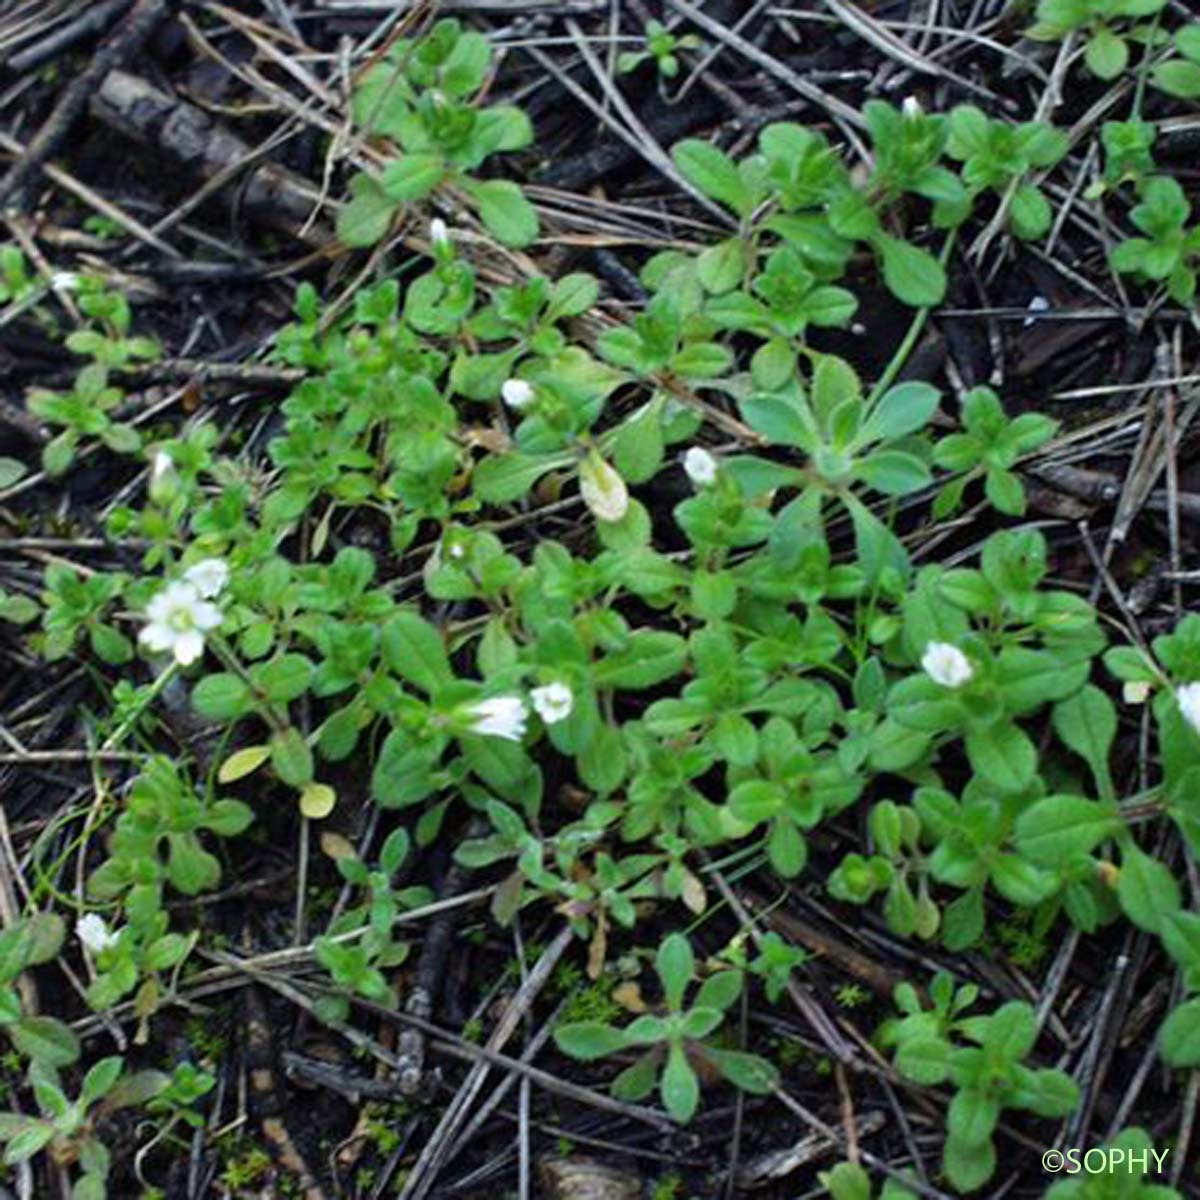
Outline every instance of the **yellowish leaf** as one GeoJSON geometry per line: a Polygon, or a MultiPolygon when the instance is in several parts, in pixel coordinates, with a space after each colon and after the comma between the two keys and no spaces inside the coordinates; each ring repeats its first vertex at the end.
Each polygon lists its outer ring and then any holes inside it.
{"type": "Polygon", "coordinates": [[[315,820],[323,819],[332,811],[336,801],[336,792],[329,785],[313,781],[306,785],[303,789],[300,796],[300,811],[305,817],[315,820]]]}
{"type": "Polygon", "coordinates": [[[321,849],[325,855],[336,861],[341,859],[355,856],[355,851],[351,842],[344,835],[331,831],[325,831],[320,834],[319,842],[321,849]]]}
{"type": "Polygon", "coordinates": [[[234,782],[251,774],[259,768],[270,757],[270,748],[266,745],[254,745],[236,751],[222,762],[217,773],[218,782],[225,784],[234,782]]]}

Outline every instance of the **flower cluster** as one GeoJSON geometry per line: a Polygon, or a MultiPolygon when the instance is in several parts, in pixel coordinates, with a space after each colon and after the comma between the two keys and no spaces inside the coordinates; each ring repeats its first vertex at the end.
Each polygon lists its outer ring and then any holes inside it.
{"type": "Polygon", "coordinates": [[[229,565],[222,559],[212,558],[200,561],[187,569],[181,579],[168,584],[150,600],[146,610],[147,623],[139,633],[139,641],[153,653],[172,653],[178,665],[186,666],[198,660],[203,653],[205,636],[221,625],[222,612],[212,601],[224,590],[229,578],[229,565]]]}
{"type": "MultiPolygon", "coordinates": [[[[478,701],[466,706],[464,712],[469,721],[468,732],[483,736],[492,736],[515,742],[521,741],[525,736],[530,708],[520,696],[497,696],[478,701]]],[[[565,720],[573,710],[574,700],[571,688],[563,682],[553,682],[546,685],[534,688],[530,693],[530,703],[537,714],[547,726],[565,720]]]]}

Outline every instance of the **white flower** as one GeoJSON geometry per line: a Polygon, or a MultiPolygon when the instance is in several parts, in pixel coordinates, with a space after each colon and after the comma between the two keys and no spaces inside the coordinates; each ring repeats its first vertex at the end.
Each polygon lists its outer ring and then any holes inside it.
{"type": "Polygon", "coordinates": [[[706,486],[711,484],[715,481],[718,467],[716,460],[708,451],[700,447],[691,447],[684,456],[683,463],[684,469],[690,480],[697,486],[706,486]]]}
{"type": "Polygon", "coordinates": [[[514,696],[500,696],[478,701],[466,707],[465,711],[471,716],[470,732],[484,736],[493,736],[516,742],[521,741],[525,734],[528,715],[527,707],[521,698],[514,696]]]}
{"type": "Polygon", "coordinates": [[[587,507],[600,520],[611,522],[621,521],[628,509],[629,499],[626,485],[620,474],[598,454],[593,453],[583,461],[580,467],[580,492],[587,507]]]}
{"type": "Polygon", "coordinates": [[[440,218],[435,218],[431,221],[429,232],[431,242],[436,247],[440,247],[448,245],[450,241],[448,230],[445,221],[440,218]]]}
{"type": "Polygon", "coordinates": [[[1193,682],[1177,688],[1175,694],[1180,710],[1185,720],[1196,732],[1200,734],[1200,682],[1193,682]]]}
{"type": "Polygon", "coordinates": [[[98,954],[117,943],[118,933],[110,930],[102,917],[94,913],[88,913],[78,920],[76,927],[76,935],[83,946],[94,955],[98,954]]]}
{"type": "Polygon", "coordinates": [[[209,558],[196,563],[185,571],[183,580],[192,585],[203,599],[212,599],[224,590],[230,575],[230,568],[225,560],[218,558],[209,558]]]}
{"type": "Polygon", "coordinates": [[[50,276],[50,287],[57,291],[72,291],[78,288],[80,281],[79,275],[72,272],[55,272],[50,276]]]}
{"type": "Polygon", "coordinates": [[[957,647],[949,643],[929,642],[921,661],[921,666],[933,681],[944,687],[951,688],[961,687],[973,677],[974,669],[965,654],[957,647]]]}
{"type": "Polygon", "coordinates": [[[531,690],[530,697],[534,708],[545,724],[553,724],[566,719],[573,709],[573,692],[567,684],[560,682],[554,682],[531,690]]]}
{"type": "Polygon", "coordinates": [[[514,378],[505,381],[500,390],[504,401],[507,405],[515,410],[520,411],[527,407],[533,400],[535,396],[534,390],[528,382],[514,378]]]}
{"type": "Polygon", "coordinates": [[[205,634],[221,625],[222,615],[219,609],[203,597],[195,585],[187,580],[170,583],[151,599],[146,610],[147,624],[139,633],[139,641],[153,652],[171,652],[180,665],[186,666],[197,660],[203,652],[205,634]]]}
{"type": "Polygon", "coordinates": [[[451,558],[460,560],[465,557],[466,551],[462,543],[458,542],[454,542],[447,548],[451,558]]]}
{"type": "MultiPolygon", "coordinates": [[[[1027,307],[1027,311],[1033,314],[1045,312],[1050,309],[1050,301],[1044,296],[1039,294],[1032,297],[1027,307]]],[[[1022,323],[1023,328],[1031,326],[1036,323],[1036,316],[1027,316],[1022,323]]]]}
{"type": "Polygon", "coordinates": [[[902,104],[902,111],[905,117],[911,118],[915,118],[923,115],[923,109],[918,99],[914,95],[909,95],[904,100],[902,104]]]}
{"type": "Polygon", "coordinates": [[[151,458],[148,489],[150,497],[156,504],[167,505],[177,493],[179,488],[179,477],[172,458],[167,451],[160,449],[151,458]]]}

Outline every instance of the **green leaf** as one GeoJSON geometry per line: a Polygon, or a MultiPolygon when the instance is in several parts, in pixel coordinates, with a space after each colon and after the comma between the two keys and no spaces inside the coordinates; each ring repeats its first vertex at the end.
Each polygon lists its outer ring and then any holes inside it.
{"type": "Polygon", "coordinates": [[[226,799],[218,801],[210,807],[203,823],[205,828],[218,835],[226,837],[235,836],[245,830],[254,821],[254,811],[247,805],[238,800],[226,799]]]}
{"type": "Polygon", "coordinates": [[[1124,826],[1118,815],[1110,808],[1094,801],[1071,795],[1054,795],[1040,799],[1018,817],[1015,829],[1016,845],[1020,853],[1032,862],[1049,867],[1057,866],[1081,855],[1091,853],[1101,842],[1119,833],[1124,826]]]}
{"type": "Polygon", "coordinates": [[[87,1072],[82,1082],[79,1096],[80,1102],[86,1109],[109,1092],[122,1072],[124,1062],[121,1056],[110,1056],[96,1062],[87,1072]]]}
{"type": "Polygon", "coordinates": [[[312,780],[314,767],[312,753],[302,733],[293,725],[272,734],[270,741],[272,766],[281,781],[293,787],[302,788],[312,780]]]}
{"type": "Polygon", "coordinates": [[[171,884],[184,895],[195,895],[215,885],[220,880],[220,865],[216,858],[202,848],[197,838],[191,834],[176,834],[170,836],[170,849],[168,865],[168,877],[171,884]]]}
{"type": "Polygon", "coordinates": [[[856,464],[856,475],[871,488],[886,495],[905,495],[918,490],[932,482],[928,466],[914,455],[896,450],[874,450],[856,464]]]}
{"type": "Polygon", "coordinates": [[[1200,1066],[1200,997],[1191,999],[1176,1007],[1169,1015],[1159,1032],[1159,1047],[1163,1060],[1170,1066],[1180,1068],[1200,1066]]]}
{"type": "Polygon", "coordinates": [[[722,970],[711,976],[702,984],[695,997],[695,1006],[711,1008],[724,1012],[734,1004],[741,994],[744,982],[742,972],[738,970],[722,970]]]}
{"type": "Polygon", "coordinates": [[[508,503],[526,494],[542,476],[555,469],[567,466],[572,460],[572,456],[558,453],[538,455],[527,455],[519,453],[491,454],[474,469],[473,485],[476,495],[485,502],[496,504],[508,503]]]}
{"type": "Polygon", "coordinates": [[[1017,189],[1013,196],[1009,211],[1009,219],[1014,235],[1024,240],[1033,240],[1041,237],[1050,229],[1052,215],[1049,203],[1043,193],[1035,185],[1025,184],[1017,189]]]}
{"type": "Polygon", "coordinates": [[[732,159],[715,146],[696,139],[687,139],[674,146],[671,153],[676,166],[685,179],[706,196],[723,204],[741,216],[747,216],[755,201],[732,159]]]}
{"type": "Polygon", "coordinates": [[[466,181],[465,187],[478,206],[480,216],[485,226],[505,245],[519,248],[531,244],[539,235],[539,223],[536,211],[526,198],[517,184],[506,180],[488,180],[484,181],[466,181]]]}
{"type": "Polygon", "coordinates": [[[779,1085],[779,1073],[772,1063],[757,1055],[707,1046],[703,1049],[705,1057],[711,1060],[726,1079],[737,1087],[752,1094],[762,1095],[772,1093],[779,1085]]]}
{"type": "Polygon", "coordinates": [[[705,342],[686,346],[671,359],[670,368],[681,377],[692,379],[713,379],[725,374],[733,364],[733,355],[728,349],[715,343],[705,342]]]}
{"type": "Polygon", "coordinates": [[[253,704],[249,686],[238,676],[231,673],[217,673],[201,679],[193,690],[191,698],[193,706],[198,714],[210,720],[229,721],[237,718],[252,710],[253,704]]]}
{"type": "Polygon", "coordinates": [[[872,244],[881,257],[884,279],[889,290],[904,303],[916,308],[936,306],[944,299],[947,284],[945,272],[940,262],[930,254],[906,241],[879,233],[872,239],[872,244]]]}
{"type": "Polygon", "coordinates": [[[1166,920],[1181,908],[1181,895],[1179,885],[1170,870],[1162,863],[1148,855],[1135,845],[1130,844],[1122,850],[1122,862],[1118,881],[1117,894],[1123,911],[1138,927],[1159,935],[1166,920]]]}
{"type": "Polygon", "coordinates": [[[1125,69],[1128,63],[1129,53],[1126,41],[1112,32],[1106,25],[1100,24],[1095,27],[1085,53],[1085,61],[1089,70],[1100,79],[1108,81],[1117,78],[1125,69]]]}
{"type": "Polygon", "coordinates": [[[1087,684],[1072,696],[1058,703],[1053,711],[1053,725],[1061,740],[1088,763],[1101,794],[1107,798],[1113,794],[1109,765],[1109,757],[1116,733],[1117,721],[1115,709],[1106,694],[1092,684],[1087,684]]]}
{"type": "Polygon", "coordinates": [[[967,755],[973,769],[988,782],[1005,792],[1019,792],[1034,779],[1037,768],[1037,755],[1036,748],[1025,733],[1012,723],[1004,722],[968,730],[965,741],[967,755]]]}
{"type": "Polygon", "coordinates": [[[28,1125],[24,1128],[8,1135],[3,1161],[10,1166],[30,1159],[54,1138],[56,1131],[55,1126],[49,1122],[36,1121],[29,1119],[28,1125]]]}
{"type": "Polygon", "coordinates": [[[558,1048],[570,1057],[585,1061],[595,1060],[623,1050],[629,1043],[622,1031],[597,1021],[582,1021],[563,1025],[555,1029],[553,1036],[558,1048]]]}
{"type": "Polygon", "coordinates": [[[656,958],[656,970],[664,990],[664,998],[669,1009],[676,1011],[681,1009],[685,991],[694,976],[694,956],[688,939],[684,934],[676,933],[667,937],[660,946],[656,958]]]}
{"type": "Polygon", "coordinates": [[[916,1083],[933,1086],[944,1082],[949,1076],[953,1051],[952,1046],[943,1039],[934,1037],[917,1037],[906,1041],[897,1049],[895,1061],[897,1069],[902,1075],[916,1083]]]}
{"type": "Polygon", "coordinates": [[[134,655],[133,644],[122,634],[110,626],[96,622],[91,627],[89,633],[89,642],[94,653],[103,661],[111,665],[120,665],[130,662],[134,655]]]}
{"type": "Polygon", "coordinates": [[[829,1192],[831,1200],[872,1200],[872,1190],[869,1177],[864,1169],[856,1163],[843,1162],[836,1165],[831,1171],[819,1173],[818,1178],[820,1182],[829,1192]]]}
{"type": "Polygon", "coordinates": [[[906,382],[890,388],[875,404],[861,430],[857,441],[861,446],[877,441],[887,441],[906,436],[926,427],[938,407],[940,392],[930,384],[919,382],[906,382]]]}
{"type": "Polygon", "coordinates": [[[54,1018],[43,1016],[28,1016],[7,1027],[7,1032],[17,1050],[31,1059],[48,1067],[65,1067],[77,1061],[81,1052],[79,1040],[68,1026],[54,1018]]]}
{"type": "Polygon", "coordinates": [[[672,1117],[680,1123],[688,1123],[695,1113],[699,1099],[699,1085],[695,1073],[687,1061],[682,1045],[678,1043],[671,1043],[667,1063],[660,1082],[660,1092],[665,1107],[672,1117]]]}
{"type": "Polygon", "coordinates": [[[394,614],[384,626],[381,635],[381,647],[384,660],[395,674],[430,695],[453,681],[454,676],[441,635],[431,624],[414,612],[402,610],[394,614]]]}
{"type": "MultiPolygon", "coordinates": [[[[991,1178],[995,1171],[997,1162],[995,1147],[990,1137],[979,1143],[965,1142],[951,1130],[944,1149],[943,1164],[948,1178],[958,1192],[970,1192],[979,1188],[991,1178]]],[[[975,1102],[980,1104],[987,1103],[976,1095],[975,1102]]],[[[956,1098],[965,1094],[960,1092],[956,1098]]]]}
{"type": "Polygon", "coordinates": [[[432,154],[410,154],[386,166],[382,173],[382,190],[392,202],[407,202],[424,198],[433,192],[445,174],[445,167],[440,157],[432,154]]]}
{"type": "Polygon", "coordinates": [[[687,643],[678,634],[641,628],[633,633],[624,649],[608,656],[595,665],[593,677],[596,687],[637,690],[651,687],[679,673],[686,659],[687,643]]]}
{"type": "Polygon", "coordinates": [[[225,784],[235,782],[251,774],[266,762],[270,755],[270,747],[266,745],[255,745],[240,749],[223,760],[218,769],[217,777],[218,783],[225,784]]]}
{"type": "Polygon", "coordinates": [[[1158,64],[1151,72],[1151,79],[1156,87],[1172,96],[1183,99],[1193,99],[1200,98],[1200,64],[1174,59],[1158,64]]]}
{"type": "Polygon", "coordinates": [[[397,210],[397,204],[385,194],[379,183],[369,175],[359,173],[350,180],[351,199],[338,211],[336,226],[337,236],[347,246],[356,248],[374,245],[387,234],[397,210]]]}
{"type": "Polygon", "coordinates": [[[284,654],[270,661],[254,666],[250,671],[250,677],[254,687],[271,703],[284,705],[300,697],[307,691],[314,672],[314,665],[301,654],[284,654]]]}

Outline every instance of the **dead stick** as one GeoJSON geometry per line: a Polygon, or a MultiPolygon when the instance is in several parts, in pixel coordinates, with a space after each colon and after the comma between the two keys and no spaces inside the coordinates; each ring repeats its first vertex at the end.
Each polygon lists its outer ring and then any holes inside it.
{"type": "Polygon", "coordinates": [[[131,0],[105,0],[90,7],[82,15],[25,49],[13,55],[8,61],[8,66],[13,72],[23,73],[38,66],[74,45],[104,31],[114,19],[129,7],[131,0]]]}
{"type": "Polygon", "coordinates": [[[87,67],[64,91],[54,109],[28,147],[26,153],[0,182],[0,206],[13,197],[19,209],[24,205],[23,191],[26,184],[56,150],[106,75],[137,52],[167,11],[167,0],[140,0],[110,38],[101,45],[87,67]]]}

